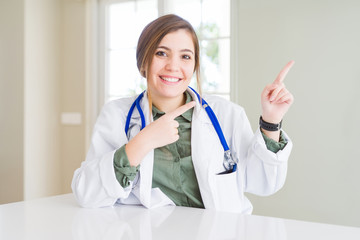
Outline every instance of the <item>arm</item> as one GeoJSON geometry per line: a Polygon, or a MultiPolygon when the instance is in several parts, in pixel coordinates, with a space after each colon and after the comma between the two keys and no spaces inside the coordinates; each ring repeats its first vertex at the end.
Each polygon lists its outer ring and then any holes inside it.
{"type": "Polygon", "coordinates": [[[117,149],[118,149],[127,143],[127,138],[124,131],[125,115],[119,106],[124,104],[117,104],[112,102],[104,106],[104,107],[95,124],[90,147],[85,160],[81,165],[81,167],[75,171],[72,182],[72,189],[75,196],[80,205],[84,207],[99,207],[112,206],[120,198],[127,198],[131,191],[131,185],[125,189],[118,183],[114,169],[114,155],[117,149]]]}
{"type": "MultiPolygon", "coordinates": [[[[269,195],[279,190],[283,185],[285,181],[287,169],[287,160],[291,151],[292,143],[284,133],[284,136],[288,142],[283,150],[275,153],[268,150],[267,145],[262,134],[278,143],[280,139],[280,130],[274,131],[270,131],[266,129],[258,129],[251,143],[247,153],[245,167],[246,191],[261,195],[269,195]]],[[[262,116],[263,120],[269,123],[278,124],[282,119],[294,101],[292,94],[286,89],[283,83],[286,75],[295,62],[290,61],[279,74],[273,83],[265,87],[261,95],[262,111],[262,116]]],[[[248,126],[244,128],[250,128],[248,126]]]]}
{"type": "MultiPolygon", "coordinates": [[[[294,101],[294,97],[286,88],[283,82],[288,72],[293,65],[295,61],[290,61],[279,74],[273,83],[266,86],[263,91],[261,95],[262,115],[263,120],[269,123],[277,124],[281,122],[284,116],[294,101]]],[[[279,141],[280,131],[269,131],[266,129],[261,129],[264,134],[268,137],[276,141],[279,141]]]]}
{"type": "Polygon", "coordinates": [[[242,111],[239,120],[236,121],[242,124],[235,128],[233,135],[235,137],[233,145],[237,148],[236,152],[239,160],[239,170],[242,177],[241,179],[244,187],[244,191],[258,195],[263,196],[271,195],[280,189],[285,182],[287,170],[287,163],[292,147],[292,142],[283,130],[283,135],[287,142],[284,148],[274,152],[269,149],[262,133],[259,127],[254,135],[247,117],[244,111],[242,111]]]}
{"type": "Polygon", "coordinates": [[[114,157],[114,168],[116,177],[120,185],[124,188],[130,186],[130,185],[134,180],[140,168],[140,165],[136,166],[131,166],[126,153],[125,148],[126,145],[124,145],[115,152],[114,157]]]}
{"type": "Polygon", "coordinates": [[[79,204],[85,207],[97,207],[112,206],[119,199],[126,199],[131,192],[133,183],[130,178],[124,180],[124,175],[132,175],[132,172],[127,172],[118,160],[121,149],[126,151],[122,153],[127,155],[129,166],[124,166],[133,169],[137,169],[143,158],[151,149],[165,145],[175,141],[179,138],[177,129],[178,124],[175,118],[194,106],[195,102],[190,102],[167,114],[147,126],[128,142],[124,129],[127,111],[122,111],[110,104],[105,106],[94,128],[91,145],[85,161],[82,164],[80,168],[75,171],[72,183],[72,189],[79,204]]]}

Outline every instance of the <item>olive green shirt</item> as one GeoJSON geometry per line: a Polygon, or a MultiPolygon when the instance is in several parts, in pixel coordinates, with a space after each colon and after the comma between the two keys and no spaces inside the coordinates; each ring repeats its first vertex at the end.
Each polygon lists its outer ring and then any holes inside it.
{"type": "MultiPolygon", "coordinates": [[[[152,186],[153,188],[157,187],[173,201],[176,205],[181,206],[204,208],[195,172],[192,161],[191,152],[191,124],[193,108],[174,119],[179,122],[179,140],[174,143],[158,148],[154,149],[154,160],[152,186]]],[[[114,159],[114,166],[116,177],[122,187],[126,187],[130,185],[130,181],[133,181],[140,167],[131,167],[125,151],[125,144],[115,152],[114,159]]],[[[275,153],[284,148],[287,143],[281,131],[280,141],[276,142],[263,134],[266,145],[269,150],[275,153]]],[[[166,114],[160,111],[153,105],[153,112],[154,121],[166,114]]],[[[189,93],[186,92],[186,102],[190,102],[192,99],[189,93]]]]}

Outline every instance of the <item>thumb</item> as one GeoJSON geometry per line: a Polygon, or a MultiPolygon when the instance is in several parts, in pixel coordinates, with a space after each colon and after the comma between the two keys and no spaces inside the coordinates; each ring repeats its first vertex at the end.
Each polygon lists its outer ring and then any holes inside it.
{"type": "Polygon", "coordinates": [[[263,99],[264,98],[267,98],[272,91],[277,87],[275,84],[270,84],[266,86],[263,91],[261,95],[263,99]]]}

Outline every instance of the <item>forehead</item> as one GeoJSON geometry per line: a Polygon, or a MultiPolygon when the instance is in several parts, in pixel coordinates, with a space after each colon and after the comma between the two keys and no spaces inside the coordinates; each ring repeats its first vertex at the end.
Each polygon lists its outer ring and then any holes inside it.
{"type": "Polygon", "coordinates": [[[188,31],[184,29],[180,29],[173,32],[171,32],[164,36],[164,37],[160,42],[158,47],[164,46],[170,49],[175,50],[179,50],[188,49],[193,51],[194,53],[194,42],[192,36],[189,31],[188,31]]]}

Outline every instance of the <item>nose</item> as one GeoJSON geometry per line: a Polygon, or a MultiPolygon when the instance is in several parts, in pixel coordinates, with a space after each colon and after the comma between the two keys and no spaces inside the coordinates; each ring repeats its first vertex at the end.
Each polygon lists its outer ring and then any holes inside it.
{"type": "Polygon", "coordinates": [[[174,57],[169,57],[165,67],[167,71],[175,72],[179,71],[180,67],[180,62],[178,58],[174,57]]]}

